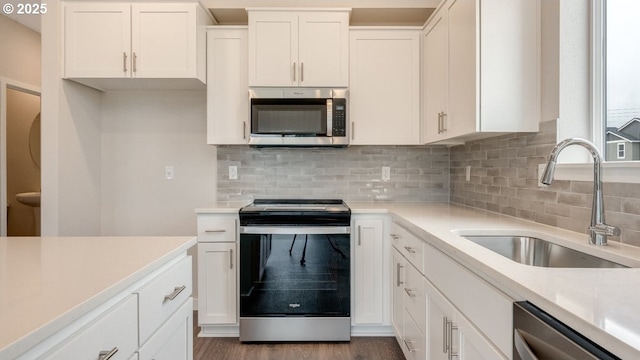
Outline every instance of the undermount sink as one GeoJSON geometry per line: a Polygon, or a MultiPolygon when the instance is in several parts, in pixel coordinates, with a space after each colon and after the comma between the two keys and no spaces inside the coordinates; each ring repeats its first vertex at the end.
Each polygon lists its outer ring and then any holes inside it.
{"type": "Polygon", "coordinates": [[[627,266],[623,265],[595,256],[559,245],[555,243],[534,237],[524,236],[497,235],[461,235],[465,238],[511,260],[522,264],[541,267],[566,268],[627,268],[627,266]]]}
{"type": "Polygon", "coordinates": [[[23,193],[20,193],[16,194],[16,197],[17,201],[23,204],[33,207],[40,207],[41,201],[41,192],[27,192],[23,193]]]}

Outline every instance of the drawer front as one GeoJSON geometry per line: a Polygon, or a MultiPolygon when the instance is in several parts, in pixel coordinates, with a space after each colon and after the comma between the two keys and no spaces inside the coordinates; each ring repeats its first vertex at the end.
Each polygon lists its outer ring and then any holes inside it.
{"type": "Polygon", "coordinates": [[[179,262],[156,277],[138,291],[139,297],[139,312],[140,344],[144,344],[151,334],[175,312],[192,294],[192,260],[189,255],[179,262]]]}
{"type": "Polygon", "coordinates": [[[404,318],[405,318],[404,325],[404,339],[400,345],[402,348],[405,355],[408,360],[426,360],[426,336],[420,330],[417,325],[411,317],[409,313],[405,311],[404,318]]]}
{"type": "Polygon", "coordinates": [[[425,333],[426,323],[426,297],[425,280],[422,274],[420,274],[412,265],[406,265],[405,280],[403,292],[404,297],[403,299],[405,307],[422,333],[425,333]]]}
{"type": "Polygon", "coordinates": [[[139,351],[139,360],[193,360],[193,310],[192,299],[187,299],[173,315],[168,319],[139,351]]]}
{"type": "Polygon", "coordinates": [[[57,348],[42,358],[52,360],[85,359],[98,359],[101,352],[114,352],[110,360],[129,360],[136,350],[138,346],[137,296],[132,295],[112,309],[103,314],[93,322],[65,341],[57,348]]]}
{"type": "Polygon", "coordinates": [[[237,237],[236,238],[237,230],[236,232],[238,221],[236,216],[213,214],[202,214],[197,216],[197,232],[198,242],[235,242],[237,237]]]}
{"type": "Polygon", "coordinates": [[[414,266],[422,273],[424,272],[424,259],[423,261],[424,252],[423,248],[424,242],[416,236],[403,227],[393,222],[392,226],[392,241],[395,241],[399,245],[396,246],[409,261],[414,266]],[[398,240],[393,240],[396,236],[398,240]]]}
{"type": "Polygon", "coordinates": [[[511,354],[512,348],[512,304],[513,300],[483,280],[443,253],[431,246],[425,244],[426,248],[425,255],[425,272],[427,279],[431,281],[473,324],[505,354],[511,354]]]}

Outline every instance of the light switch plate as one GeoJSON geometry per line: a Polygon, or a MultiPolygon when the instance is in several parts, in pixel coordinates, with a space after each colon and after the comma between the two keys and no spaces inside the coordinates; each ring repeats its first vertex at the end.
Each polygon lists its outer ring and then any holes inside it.
{"type": "Polygon", "coordinates": [[[166,166],[165,169],[165,180],[173,180],[174,178],[174,170],[173,166],[166,166]]]}
{"type": "Polygon", "coordinates": [[[469,182],[471,178],[471,166],[466,166],[465,174],[465,178],[467,182],[469,182]]]}
{"type": "Polygon", "coordinates": [[[382,181],[389,181],[390,179],[390,167],[388,166],[383,166],[382,169],[382,175],[381,177],[382,181]]]}
{"type": "Polygon", "coordinates": [[[238,177],[237,166],[229,166],[229,179],[232,180],[237,180],[238,177]]]}

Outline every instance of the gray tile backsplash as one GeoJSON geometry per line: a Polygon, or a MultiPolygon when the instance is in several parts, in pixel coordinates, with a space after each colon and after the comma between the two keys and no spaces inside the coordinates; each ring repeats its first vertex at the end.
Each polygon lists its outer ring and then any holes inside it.
{"type": "MultiPolygon", "coordinates": [[[[538,188],[537,165],[545,162],[556,141],[556,121],[542,122],[540,132],[533,134],[513,134],[470,142],[463,145],[450,148],[434,146],[352,146],[348,148],[251,148],[244,146],[218,146],[218,201],[252,200],[256,198],[340,198],[351,201],[448,201],[534,221],[545,224],[584,233],[589,225],[593,186],[592,182],[555,180],[550,187],[538,188]],[[391,181],[381,181],[381,166],[391,166],[391,181]],[[228,168],[231,164],[238,167],[238,180],[228,180],[228,168]],[[465,166],[471,166],[471,180],[465,181],[465,166]]],[[[620,238],[610,238],[640,247],[640,184],[606,183],[603,188],[607,223],[620,227],[623,231],[620,238]]]]}
{"type": "Polygon", "coordinates": [[[340,198],[351,201],[449,201],[449,151],[446,147],[428,146],[355,146],[345,148],[252,148],[244,146],[218,146],[218,201],[250,200],[257,198],[340,198]],[[390,181],[381,181],[382,166],[388,166],[392,169],[390,181]],[[228,167],[232,165],[238,166],[238,180],[229,180],[228,167]]]}
{"type": "MultiPolygon", "coordinates": [[[[451,148],[451,186],[450,201],[456,203],[518,217],[586,234],[590,222],[593,182],[556,180],[546,188],[538,187],[537,170],[538,164],[546,163],[546,159],[556,142],[556,121],[541,123],[541,132],[533,134],[514,134],[470,142],[464,145],[451,148]],[[465,181],[466,166],[471,166],[471,181],[465,181]]],[[[640,184],[605,183],[603,189],[607,223],[622,228],[621,238],[609,238],[640,247],[640,184]]]]}

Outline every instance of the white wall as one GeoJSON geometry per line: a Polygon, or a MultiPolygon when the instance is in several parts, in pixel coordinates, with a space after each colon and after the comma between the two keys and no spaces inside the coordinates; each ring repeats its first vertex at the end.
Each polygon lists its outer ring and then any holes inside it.
{"type": "Polygon", "coordinates": [[[103,235],[196,235],[196,219],[194,208],[215,202],[216,148],[206,144],[206,91],[121,91],[104,93],[102,101],[102,185],[101,194],[103,235]],[[174,166],[174,180],[165,180],[165,166],[174,166]]]}
{"type": "Polygon", "coordinates": [[[0,76],[5,78],[39,87],[41,83],[41,57],[40,34],[14,21],[3,15],[0,15],[0,76]]]}

